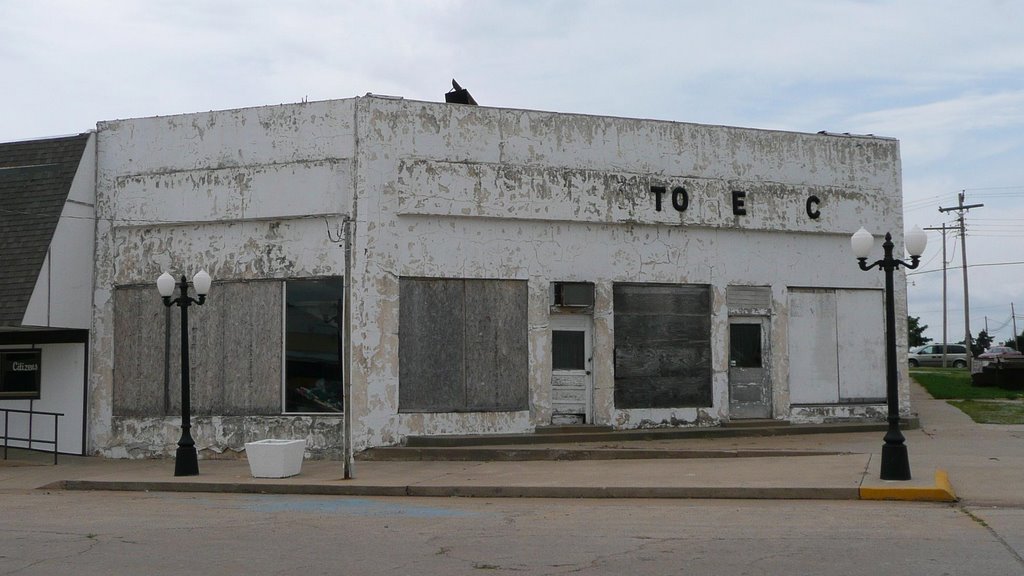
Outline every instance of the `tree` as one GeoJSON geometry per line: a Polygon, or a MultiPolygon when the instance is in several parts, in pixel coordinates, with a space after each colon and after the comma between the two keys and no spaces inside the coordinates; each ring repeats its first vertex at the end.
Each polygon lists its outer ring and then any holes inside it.
{"type": "Polygon", "coordinates": [[[921,346],[931,341],[932,339],[923,335],[923,332],[929,327],[926,325],[921,325],[919,317],[908,316],[908,345],[913,348],[914,347],[921,346]]]}
{"type": "Polygon", "coordinates": [[[1002,345],[1010,347],[1018,351],[1024,349],[1024,331],[1019,335],[1015,336],[1015,338],[1005,341],[1002,345]]]}
{"type": "Polygon", "coordinates": [[[982,353],[991,346],[993,340],[987,331],[982,330],[972,344],[972,353],[975,357],[982,353]]]}

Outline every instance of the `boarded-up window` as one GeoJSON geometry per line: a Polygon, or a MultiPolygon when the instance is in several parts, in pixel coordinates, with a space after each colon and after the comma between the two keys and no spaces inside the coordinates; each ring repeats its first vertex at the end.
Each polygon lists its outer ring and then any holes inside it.
{"type": "Polygon", "coordinates": [[[528,409],[528,349],[527,318],[528,290],[526,281],[400,278],[399,408],[401,412],[460,412],[511,411],[528,409]]]}
{"type": "Polygon", "coordinates": [[[710,327],[710,289],[706,285],[615,284],[614,289],[615,366],[615,406],[622,409],[641,408],[709,407],[712,400],[710,327]]]}
{"type": "Polygon", "coordinates": [[[769,315],[772,305],[772,294],[770,286],[755,286],[731,285],[726,288],[727,305],[730,315],[742,314],[753,315],[769,315]]]}
{"type": "Polygon", "coordinates": [[[862,290],[808,289],[791,289],[789,295],[789,350],[791,403],[796,404],[831,404],[845,402],[882,402],[885,397],[885,376],[883,299],[881,291],[862,290]]]}
{"type": "MultiPolygon", "coordinates": [[[[281,413],[282,288],[279,282],[229,282],[214,284],[204,305],[189,307],[191,382],[192,415],[256,415],[281,413]]],[[[156,417],[180,414],[180,307],[165,308],[154,286],[118,287],[114,294],[114,389],[113,408],[115,416],[156,417]]]]}

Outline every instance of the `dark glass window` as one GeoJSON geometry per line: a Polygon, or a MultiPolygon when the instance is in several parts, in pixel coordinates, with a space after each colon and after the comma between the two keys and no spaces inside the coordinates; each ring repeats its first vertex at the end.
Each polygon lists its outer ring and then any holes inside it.
{"type": "Polygon", "coordinates": [[[761,328],[760,324],[730,324],[730,365],[736,367],[757,368],[762,367],[761,328]]]}
{"type": "Polygon", "coordinates": [[[7,351],[0,353],[0,399],[40,399],[40,386],[41,352],[37,350],[27,350],[25,351],[7,351]]]}
{"type": "Polygon", "coordinates": [[[564,331],[554,330],[552,334],[552,344],[553,370],[585,370],[585,333],[581,331],[564,331]]]}
{"type": "Polygon", "coordinates": [[[289,280],[286,284],[286,343],[285,412],[343,412],[341,357],[343,285],[341,277],[311,280],[289,280]]]}

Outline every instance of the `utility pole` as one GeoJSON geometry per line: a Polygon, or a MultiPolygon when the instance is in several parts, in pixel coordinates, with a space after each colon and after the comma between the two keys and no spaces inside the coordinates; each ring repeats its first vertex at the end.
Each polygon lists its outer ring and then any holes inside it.
{"type": "MultiPolygon", "coordinates": [[[[985,315],[984,318],[984,324],[985,326],[984,331],[987,337],[991,339],[991,335],[989,331],[988,320],[987,315],[985,315]]],[[[982,352],[986,351],[982,348],[982,352]]],[[[980,348],[980,343],[979,346],[980,348]]]]}
{"type": "Polygon", "coordinates": [[[947,368],[947,359],[946,344],[948,340],[947,328],[948,322],[947,293],[947,272],[946,235],[947,227],[944,222],[941,227],[928,227],[923,230],[937,230],[942,232],[942,255],[943,273],[942,295],[943,306],[942,347],[942,367],[947,368]]]}
{"type": "Polygon", "coordinates": [[[944,208],[940,207],[938,211],[943,212],[957,211],[958,215],[958,223],[960,231],[961,243],[961,251],[963,271],[964,299],[964,315],[965,345],[970,352],[971,348],[970,316],[969,307],[969,298],[968,277],[965,224],[964,217],[965,212],[971,209],[984,206],[984,204],[978,204],[964,205],[965,191],[961,191],[958,195],[958,205],[954,207],[944,208]]]}
{"type": "Polygon", "coordinates": [[[1017,328],[1015,318],[1014,303],[1011,302],[1011,319],[1012,323],[1013,335],[1012,341],[1014,344],[1014,349],[1017,349],[1019,352],[1018,337],[1017,328]]]}

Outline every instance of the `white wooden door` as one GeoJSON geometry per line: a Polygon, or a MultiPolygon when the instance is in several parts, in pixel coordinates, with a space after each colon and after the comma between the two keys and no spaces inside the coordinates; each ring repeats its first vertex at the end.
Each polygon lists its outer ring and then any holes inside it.
{"type": "Polygon", "coordinates": [[[576,424],[592,423],[592,398],[593,394],[592,359],[592,317],[588,315],[556,315],[551,317],[552,336],[551,340],[552,374],[551,381],[552,425],[576,424]]]}

